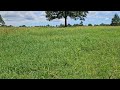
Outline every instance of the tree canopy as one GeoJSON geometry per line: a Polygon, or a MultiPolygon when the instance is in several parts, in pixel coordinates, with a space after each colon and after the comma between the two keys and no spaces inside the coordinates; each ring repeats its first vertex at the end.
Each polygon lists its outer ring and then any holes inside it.
{"type": "Polygon", "coordinates": [[[52,20],[58,18],[59,19],[64,18],[65,20],[65,28],[67,25],[67,17],[69,17],[75,20],[80,19],[81,20],[85,20],[85,18],[87,15],[88,11],[45,11],[47,20],[51,21],[52,20]]]}
{"type": "Polygon", "coordinates": [[[113,18],[112,17],[111,25],[114,26],[119,26],[120,24],[120,16],[119,18],[118,14],[115,14],[113,18]]]}
{"type": "Polygon", "coordinates": [[[5,23],[1,15],[0,16],[0,23],[3,25],[5,25],[5,23]]]}

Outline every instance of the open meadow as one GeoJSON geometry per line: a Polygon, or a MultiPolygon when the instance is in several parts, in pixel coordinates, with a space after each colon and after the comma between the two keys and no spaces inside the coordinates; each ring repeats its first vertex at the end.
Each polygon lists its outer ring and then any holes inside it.
{"type": "Polygon", "coordinates": [[[113,79],[120,79],[120,27],[118,26],[96,26],[92,27],[86,26],[80,26],[76,27],[68,27],[64,28],[48,27],[0,27],[0,79],[4,79],[2,78],[9,79],[13,78],[16,79],[113,79]]]}

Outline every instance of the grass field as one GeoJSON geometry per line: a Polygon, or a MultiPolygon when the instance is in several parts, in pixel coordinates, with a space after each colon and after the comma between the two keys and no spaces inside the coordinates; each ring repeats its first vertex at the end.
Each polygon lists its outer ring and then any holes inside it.
{"type": "Polygon", "coordinates": [[[113,79],[111,78],[116,79],[120,78],[120,27],[109,27],[106,26],[102,27],[71,27],[63,28],[31,27],[27,28],[21,27],[22,28],[14,27],[0,27],[0,79],[4,78],[9,79],[13,78],[16,79],[53,79],[51,78],[60,79],[113,79]]]}

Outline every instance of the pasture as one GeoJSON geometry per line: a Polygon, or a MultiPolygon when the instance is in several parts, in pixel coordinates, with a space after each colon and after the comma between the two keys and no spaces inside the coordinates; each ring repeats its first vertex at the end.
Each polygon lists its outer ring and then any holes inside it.
{"type": "Polygon", "coordinates": [[[0,79],[54,79],[119,79],[120,77],[120,27],[104,26],[88,27],[83,26],[79,27],[68,27],[64,28],[46,27],[0,27],[0,79]]]}

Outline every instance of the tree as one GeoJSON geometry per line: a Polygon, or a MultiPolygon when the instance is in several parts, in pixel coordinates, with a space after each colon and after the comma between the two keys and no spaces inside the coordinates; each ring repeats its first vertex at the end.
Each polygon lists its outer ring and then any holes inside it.
{"type": "Polygon", "coordinates": [[[60,24],[59,27],[64,27],[64,25],[62,24],[60,24]]]}
{"type": "Polygon", "coordinates": [[[105,24],[103,23],[101,23],[100,26],[105,26],[105,24]]]}
{"type": "Polygon", "coordinates": [[[9,25],[9,27],[14,27],[11,25],[9,25]]]}
{"type": "Polygon", "coordinates": [[[120,16],[119,18],[118,14],[115,14],[113,18],[112,17],[111,25],[114,26],[119,26],[120,24],[120,16]]]}
{"type": "Polygon", "coordinates": [[[107,24],[101,23],[100,26],[109,26],[109,24],[107,24]]]}
{"type": "Polygon", "coordinates": [[[93,25],[96,26],[100,26],[97,24],[93,25]]]}
{"type": "Polygon", "coordinates": [[[81,26],[83,26],[83,22],[81,20],[80,25],[81,26]]]}
{"type": "Polygon", "coordinates": [[[88,24],[88,26],[94,26],[92,24],[88,24]]]}
{"type": "Polygon", "coordinates": [[[65,27],[67,27],[67,18],[69,17],[75,20],[79,19],[82,20],[86,20],[84,19],[87,15],[88,11],[45,11],[47,20],[51,21],[52,20],[58,18],[59,19],[64,18],[65,20],[65,27]]]}
{"type": "Polygon", "coordinates": [[[71,25],[70,24],[66,25],[70,27],[71,25]]]}
{"type": "Polygon", "coordinates": [[[5,25],[5,23],[1,15],[0,16],[0,23],[3,25],[5,25]]]}
{"type": "Polygon", "coordinates": [[[21,27],[26,27],[26,25],[21,25],[23,26],[18,26],[21,27]]]}
{"type": "Polygon", "coordinates": [[[72,26],[79,26],[79,24],[75,24],[72,26]]]}
{"type": "Polygon", "coordinates": [[[46,27],[50,27],[49,23],[47,26],[46,24],[46,27]]]}

